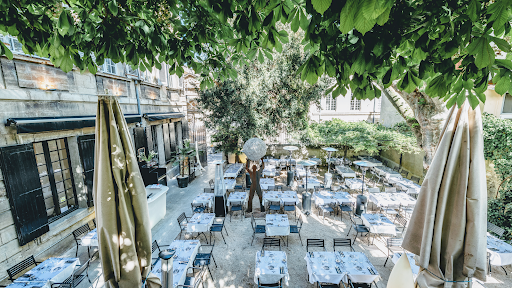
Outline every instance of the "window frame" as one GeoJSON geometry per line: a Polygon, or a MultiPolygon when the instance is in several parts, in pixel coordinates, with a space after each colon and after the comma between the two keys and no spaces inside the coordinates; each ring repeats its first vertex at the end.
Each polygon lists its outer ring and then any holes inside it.
{"type": "Polygon", "coordinates": [[[336,105],[337,103],[336,98],[332,97],[331,93],[330,95],[325,98],[325,110],[330,111],[336,111],[337,105],[336,105]]]}
{"type": "Polygon", "coordinates": [[[350,111],[361,111],[361,100],[357,99],[356,100],[352,94],[351,98],[350,107],[350,111]]]}

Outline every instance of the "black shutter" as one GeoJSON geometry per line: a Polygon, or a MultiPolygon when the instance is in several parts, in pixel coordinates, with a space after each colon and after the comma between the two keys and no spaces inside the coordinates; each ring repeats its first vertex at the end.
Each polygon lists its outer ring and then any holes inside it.
{"type": "Polygon", "coordinates": [[[87,198],[87,205],[90,207],[94,206],[93,195],[93,189],[94,167],[95,139],[95,134],[91,135],[79,136],[78,139],[79,150],[83,168],[83,172],[87,198]]]}
{"type": "Polygon", "coordinates": [[[171,149],[169,135],[169,123],[164,123],[163,126],[163,135],[164,145],[165,157],[165,161],[167,162],[171,160],[171,149]]]}
{"type": "Polygon", "coordinates": [[[134,140],[135,150],[138,156],[139,152],[139,149],[144,148],[145,155],[147,156],[148,154],[148,147],[147,142],[146,131],[144,127],[135,127],[134,130],[134,140]]]}
{"type": "Polygon", "coordinates": [[[4,177],[4,181],[8,198],[16,229],[18,241],[20,246],[24,245],[49,231],[48,219],[37,167],[35,159],[33,144],[4,147],[0,148],[0,165],[4,177]]]}

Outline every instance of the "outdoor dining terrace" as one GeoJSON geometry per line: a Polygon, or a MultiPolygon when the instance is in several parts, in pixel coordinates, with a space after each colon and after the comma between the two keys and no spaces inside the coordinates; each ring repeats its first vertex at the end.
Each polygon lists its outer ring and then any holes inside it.
{"type": "MultiPolygon", "coordinates": [[[[166,216],[152,228],[153,251],[153,275],[161,277],[161,263],[157,253],[170,248],[175,254],[173,280],[175,287],[218,287],[296,287],[364,287],[386,287],[391,270],[403,251],[400,247],[401,238],[407,231],[407,223],[417,195],[413,185],[399,184],[409,179],[395,177],[385,168],[381,167],[366,173],[364,194],[368,197],[367,210],[361,216],[355,213],[356,198],[361,192],[361,172],[360,168],[342,160],[333,162],[331,168],[334,173],[331,188],[324,187],[323,175],[325,167],[307,168],[305,172],[295,177],[292,185],[286,186],[286,167],[277,168],[275,173],[262,178],[263,200],[266,211],[261,213],[258,199],[253,200],[253,213],[245,213],[249,191],[245,187],[245,173],[240,164],[227,165],[226,183],[230,183],[226,197],[228,214],[224,217],[215,217],[213,193],[211,183],[215,176],[214,165],[210,164],[199,178],[186,188],[178,189],[176,180],[171,180],[166,198],[166,216]],[[304,199],[306,173],[318,181],[318,185],[308,186],[309,199],[304,199]],[[303,201],[311,201],[311,211],[303,207],[303,201]],[[343,176],[347,169],[351,170],[347,177],[343,176]],[[277,286],[264,286],[275,282],[277,286]]],[[[78,246],[70,234],[70,240],[57,246],[49,253],[35,257],[35,263],[28,263],[13,282],[3,281],[9,287],[104,287],[103,277],[94,237],[90,233],[95,227],[92,221],[78,235],[78,246]],[[64,269],[52,269],[60,271],[57,276],[34,284],[29,280],[37,274],[29,271],[39,271],[40,276],[46,279],[40,261],[51,266],[55,258],[61,258],[64,269]],[[63,280],[78,273],[82,276],[77,286],[59,284],[63,280]]],[[[492,266],[492,271],[486,283],[474,280],[473,287],[512,287],[511,277],[500,266],[492,266]]],[[[507,261],[507,249],[497,238],[490,237],[489,253],[491,262],[507,261]]],[[[148,287],[157,287],[149,280],[144,284],[148,287]]],[[[419,269],[413,265],[413,272],[419,269]]],[[[412,265],[412,255],[408,255],[412,265]]]]}

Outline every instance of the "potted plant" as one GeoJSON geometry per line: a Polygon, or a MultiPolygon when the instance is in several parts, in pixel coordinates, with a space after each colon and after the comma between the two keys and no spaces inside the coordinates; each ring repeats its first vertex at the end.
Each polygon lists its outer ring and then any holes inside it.
{"type": "Polygon", "coordinates": [[[148,168],[152,166],[153,166],[152,160],[158,155],[156,152],[152,151],[151,150],[147,156],[142,151],[139,155],[139,157],[141,160],[146,162],[148,168]]]}
{"type": "Polygon", "coordinates": [[[189,178],[189,157],[195,157],[195,149],[191,148],[190,145],[190,141],[186,139],[183,143],[183,147],[182,148],[178,148],[178,158],[177,162],[179,162],[180,168],[180,173],[177,177],[178,185],[180,188],[184,188],[188,186],[189,178]]]}

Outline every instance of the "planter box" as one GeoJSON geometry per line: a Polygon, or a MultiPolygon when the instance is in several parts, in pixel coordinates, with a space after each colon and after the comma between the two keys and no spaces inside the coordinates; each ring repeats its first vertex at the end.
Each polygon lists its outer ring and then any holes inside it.
{"type": "Polygon", "coordinates": [[[179,189],[180,188],[184,188],[188,186],[189,181],[189,177],[187,176],[183,177],[179,176],[175,179],[177,179],[179,189]]]}

